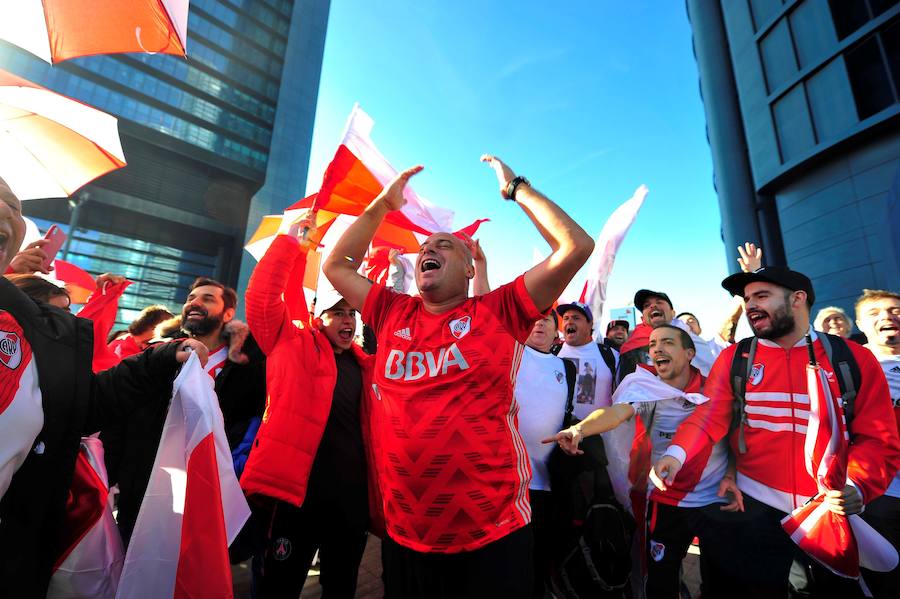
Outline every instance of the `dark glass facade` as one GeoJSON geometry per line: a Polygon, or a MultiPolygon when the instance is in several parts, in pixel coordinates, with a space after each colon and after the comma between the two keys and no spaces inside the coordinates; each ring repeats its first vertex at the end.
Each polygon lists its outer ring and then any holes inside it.
{"type": "Polygon", "coordinates": [[[892,187],[900,168],[900,1],[891,0],[687,0],[693,36],[723,222],[722,229],[730,266],[734,264],[735,246],[745,239],[763,243],[772,263],[784,263],[812,277],[820,306],[835,304],[849,309],[863,288],[900,289],[899,259],[893,226],[892,187]]]}
{"type": "MultiPolygon", "coordinates": [[[[52,67],[20,49],[0,41],[0,67],[117,116],[128,166],[94,182],[75,195],[83,201],[70,250],[70,259],[94,274],[109,271],[126,275],[135,282],[123,299],[119,320],[128,321],[132,311],[150,303],[162,303],[178,309],[186,294],[186,287],[197,275],[212,276],[233,285],[238,284],[245,238],[258,224],[248,221],[256,192],[273,187],[283,208],[304,193],[329,4],[328,0],[192,0],[188,23],[187,58],[145,54],[95,56],[69,60],[52,67]],[[300,148],[287,154],[279,149],[281,135],[290,135],[291,143],[300,148]],[[290,133],[279,128],[286,114],[296,126],[290,133]]],[[[71,211],[66,200],[58,198],[26,202],[25,213],[44,225],[69,223],[71,211]]]]}

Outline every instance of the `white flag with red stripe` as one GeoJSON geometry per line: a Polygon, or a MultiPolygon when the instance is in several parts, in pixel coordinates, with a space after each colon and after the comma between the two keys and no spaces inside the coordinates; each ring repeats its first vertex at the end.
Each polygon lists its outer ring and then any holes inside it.
{"type": "MultiPolygon", "coordinates": [[[[635,219],[649,191],[646,185],[641,185],[635,191],[632,197],[617,208],[609,217],[596,241],[594,251],[589,262],[588,275],[579,301],[589,305],[595,322],[599,325],[606,298],[607,283],[611,275],[618,250],[635,219]]],[[[605,334],[598,327],[594,334],[599,342],[605,334]]]]}
{"type": "Polygon", "coordinates": [[[233,596],[228,547],[251,514],[234,473],[221,413],[211,377],[202,368],[197,355],[192,355],[173,384],[173,395],[153,469],[127,552],[117,595],[122,599],[161,598],[229,598],[233,596]]]}
{"type": "Polygon", "coordinates": [[[859,578],[860,566],[876,571],[889,571],[898,565],[898,554],[892,545],[857,515],[846,517],[832,512],[824,502],[824,493],[831,489],[842,490],[847,482],[848,441],[846,428],[838,402],[839,392],[818,364],[808,364],[807,369],[807,384],[810,403],[810,411],[804,448],[807,472],[816,480],[819,492],[815,497],[782,520],[782,526],[793,541],[811,557],[838,575],[849,578],[859,578]]]}

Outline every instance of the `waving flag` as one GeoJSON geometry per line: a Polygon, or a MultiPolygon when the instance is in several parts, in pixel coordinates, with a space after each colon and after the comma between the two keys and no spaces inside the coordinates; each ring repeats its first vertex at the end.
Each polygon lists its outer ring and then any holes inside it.
{"type": "MultiPolygon", "coordinates": [[[[599,324],[606,298],[607,283],[611,275],[618,250],[635,219],[649,191],[645,184],[637,188],[632,197],[621,205],[610,215],[597,239],[588,267],[588,276],[579,301],[590,305],[595,322],[599,324]]],[[[604,332],[599,329],[594,333],[598,341],[602,340],[604,332]]]]}
{"type": "MultiPolygon", "coordinates": [[[[326,210],[337,213],[358,216],[377,195],[387,183],[397,176],[398,172],[379,151],[371,139],[371,133],[375,121],[356,104],[352,110],[347,122],[342,140],[333,160],[326,169],[321,187],[312,206],[314,210],[326,210]]],[[[403,193],[407,203],[403,208],[388,215],[386,221],[403,229],[428,235],[433,232],[450,231],[452,227],[453,211],[436,206],[421,198],[407,185],[403,193]]]]}
{"type": "Polygon", "coordinates": [[[251,513],[235,476],[212,379],[204,371],[197,356],[192,355],[175,381],[173,395],[156,458],[126,556],[117,596],[124,599],[189,598],[199,597],[232,598],[232,578],[227,549],[251,513]]]}
{"type": "Polygon", "coordinates": [[[846,428],[838,402],[839,392],[815,360],[811,337],[806,337],[810,358],[807,368],[807,383],[810,402],[810,412],[804,448],[807,472],[817,480],[819,493],[808,502],[783,519],[782,526],[793,541],[811,557],[836,574],[848,578],[859,578],[861,566],[876,571],[889,571],[898,565],[898,553],[885,539],[857,515],[847,517],[833,513],[824,502],[825,491],[843,489],[847,480],[847,461],[848,445],[846,428]]]}
{"type": "Polygon", "coordinates": [[[85,318],[93,321],[94,341],[94,346],[92,366],[94,372],[99,372],[115,366],[122,358],[115,354],[107,344],[106,339],[115,321],[119,300],[124,291],[132,282],[125,281],[119,284],[106,283],[102,289],[96,289],[76,315],[81,318],[85,318]]]}

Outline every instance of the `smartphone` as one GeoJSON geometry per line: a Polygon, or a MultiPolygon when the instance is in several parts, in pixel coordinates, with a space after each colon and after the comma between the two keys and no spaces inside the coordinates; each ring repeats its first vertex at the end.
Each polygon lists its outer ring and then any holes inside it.
{"type": "Polygon", "coordinates": [[[47,254],[47,258],[43,265],[45,270],[49,268],[50,264],[54,259],[66,240],[67,236],[63,230],[56,225],[52,225],[48,230],[44,238],[49,242],[41,248],[47,254]]]}

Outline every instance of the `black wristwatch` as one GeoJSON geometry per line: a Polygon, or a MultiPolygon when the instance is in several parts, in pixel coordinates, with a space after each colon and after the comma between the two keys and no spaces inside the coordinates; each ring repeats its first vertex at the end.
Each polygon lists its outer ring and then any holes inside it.
{"type": "Polygon", "coordinates": [[[505,189],[504,197],[508,200],[515,200],[515,194],[517,189],[519,185],[523,184],[531,186],[528,179],[522,176],[515,176],[507,185],[505,189]]]}

